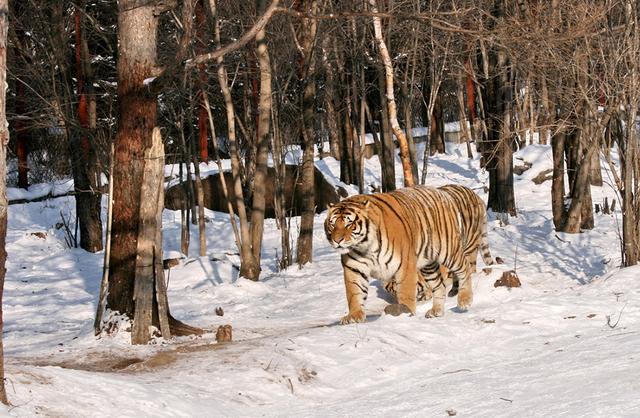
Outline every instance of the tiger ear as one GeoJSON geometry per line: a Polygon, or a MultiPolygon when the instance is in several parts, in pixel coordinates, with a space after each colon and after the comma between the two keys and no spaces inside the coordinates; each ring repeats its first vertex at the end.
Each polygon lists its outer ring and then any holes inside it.
{"type": "Polygon", "coordinates": [[[328,204],[327,202],[326,209],[330,209],[334,207],[336,205],[333,203],[329,202],[328,204]]]}

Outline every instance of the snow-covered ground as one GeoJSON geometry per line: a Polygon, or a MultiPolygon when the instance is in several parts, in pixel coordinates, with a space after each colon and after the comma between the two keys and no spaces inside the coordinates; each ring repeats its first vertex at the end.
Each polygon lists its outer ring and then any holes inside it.
{"type": "MultiPolygon", "coordinates": [[[[454,311],[455,299],[448,299],[444,318],[424,319],[429,303],[420,305],[416,316],[389,317],[381,313],[389,300],[376,280],[367,303],[368,323],[340,326],[336,321],[347,312],[339,256],[327,245],[322,228],[323,214],[316,216],[313,264],[277,272],[279,234],[273,221],[267,221],[263,251],[263,279],[256,283],[237,278],[238,260],[226,214],[207,212],[207,257],[198,257],[197,239],[192,239],[191,254],[168,274],[171,312],[185,322],[212,330],[223,324],[232,324],[234,342],[217,345],[213,334],[137,347],[130,346],[127,332],[95,339],[92,328],[103,255],[65,248],[63,232],[54,226],[75,209],[71,196],[9,207],[7,280],[4,300],[7,389],[13,406],[0,411],[13,416],[99,417],[104,416],[167,417],[278,416],[297,417],[360,416],[471,417],[639,417],[640,405],[640,267],[621,270],[617,228],[621,214],[596,216],[596,229],[578,235],[556,234],[551,221],[549,180],[538,187],[530,180],[552,164],[550,147],[532,145],[515,155],[534,164],[531,169],[515,179],[518,216],[505,226],[490,219],[489,236],[493,255],[505,259],[505,264],[474,277],[475,303],[466,314],[454,311]],[[492,286],[504,270],[515,268],[523,286],[512,290],[492,286]],[[223,307],[225,316],[215,316],[216,307],[223,307]]],[[[430,159],[428,184],[437,185],[454,182],[470,186],[486,199],[487,174],[479,169],[478,160],[467,160],[463,146],[430,159]]],[[[179,212],[164,211],[164,247],[167,254],[176,254],[180,247],[179,212]]],[[[366,164],[365,177],[368,184],[379,184],[379,167],[375,157],[366,164]]],[[[338,162],[327,157],[316,165],[328,175],[338,176],[338,162]]],[[[594,203],[615,197],[612,187],[593,187],[594,203]]]]}

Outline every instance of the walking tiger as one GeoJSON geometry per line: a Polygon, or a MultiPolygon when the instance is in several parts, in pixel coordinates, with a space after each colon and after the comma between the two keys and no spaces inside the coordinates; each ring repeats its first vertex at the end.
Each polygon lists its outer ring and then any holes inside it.
{"type": "Polygon", "coordinates": [[[486,264],[493,264],[488,247],[486,228],[486,212],[483,201],[471,190],[462,186],[451,185],[438,188],[426,186],[416,186],[385,193],[352,196],[330,207],[324,224],[326,236],[330,243],[341,255],[349,313],[340,320],[342,324],[365,321],[364,303],[367,297],[369,278],[377,278],[385,283],[385,288],[396,296],[398,304],[405,305],[411,313],[415,313],[416,296],[426,300],[430,290],[433,294],[432,308],[427,311],[427,317],[444,315],[445,279],[440,271],[441,266],[445,267],[458,285],[457,306],[462,311],[467,310],[473,301],[471,275],[475,270],[477,253],[480,248],[486,264]]]}

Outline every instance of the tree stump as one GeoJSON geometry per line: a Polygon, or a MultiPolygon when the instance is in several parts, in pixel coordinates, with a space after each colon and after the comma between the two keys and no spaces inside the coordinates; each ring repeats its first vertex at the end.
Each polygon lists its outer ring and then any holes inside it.
{"type": "Polygon", "coordinates": [[[231,342],[232,340],[232,329],[231,325],[222,325],[218,327],[216,334],[216,341],[219,343],[227,342],[231,342]]]}

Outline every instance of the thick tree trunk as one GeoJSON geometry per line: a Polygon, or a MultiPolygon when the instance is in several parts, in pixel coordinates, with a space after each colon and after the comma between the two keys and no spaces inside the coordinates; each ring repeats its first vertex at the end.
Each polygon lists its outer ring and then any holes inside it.
{"type": "Polygon", "coordinates": [[[152,134],[156,123],[156,99],[144,85],[144,80],[154,74],[156,63],[156,32],[158,20],[152,4],[141,6],[134,0],[120,0],[119,5],[118,30],[119,45],[118,52],[118,91],[119,117],[115,145],[113,221],[112,234],[111,269],[109,281],[108,308],[134,318],[135,309],[134,290],[140,207],[145,152],[151,145],[152,134]]]}
{"type": "Polygon", "coordinates": [[[567,212],[566,219],[562,228],[562,232],[573,233],[578,233],[581,229],[589,229],[593,228],[593,218],[589,216],[592,202],[591,198],[589,177],[591,154],[597,150],[592,147],[582,153],[577,171],[576,171],[571,193],[571,203],[567,212]]]}
{"type": "Polygon", "coordinates": [[[161,235],[164,181],[164,153],[160,129],[156,127],[153,132],[153,138],[151,146],[144,153],[144,164],[142,178],[141,193],[145,198],[141,203],[139,211],[139,221],[135,266],[135,280],[134,289],[135,311],[131,334],[132,344],[147,344],[151,338],[150,328],[153,324],[154,312],[158,317],[159,325],[163,338],[168,339],[171,335],[169,327],[167,298],[162,261],[162,239],[161,235]]]}
{"type": "MultiPolygon", "coordinates": [[[[483,81],[483,94],[484,118],[487,128],[487,144],[488,148],[485,153],[486,165],[489,175],[489,189],[488,207],[497,213],[514,216],[516,215],[515,201],[513,183],[513,165],[512,148],[513,136],[511,131],[512,97],[512,85],[510,65],[505,51],[493,44],[483,55],[484,65],[488,70],[483,81]]],[[[495,18],[500,18],[504,12],[504,0],[496,0],[493,12],[495,18]]],[[[506,215],[503,220],[507,220],[506,215]]]]}
{"type": "Polygon", "coordinates": [[[162,146],[159,129],[155,127],[157,103],[155,96],[143,81],[154,74],[156,61],[156,33],[159,15],[165,6],[160,1],[141,4],[136,0],[121,0],[119,4],[118,25],[118,88],[119,118],[115,142],[113,179],[114,187],[112,242],[107,302],[107,308],[124,315],[133,320],[132,329],[132,343],[142,343],[146,341],[150,323],[158,327],[166,338],[172,335],[201,334],[202,330],[184,324],[171,317],[168,307],[162,265],[161,214],[162,208],[163,162],[157,152],[162,146]],[[143,209],[142,204],[143,196],[146,201],[143,209]],[[148,200],[153,191],[157,192],[148,200]]]}
{"type": "Polygon", "coordinates": [[[7,145],[9,141],[9,134],[6,116],[6,90],[4,87],[6,84],[6,65],[8,22],[8,0],[0,0],[0,86],[4,86],[0,90],[0,402],[6,405],[9,404],[6,392],[5,381],[3,339],[3,297],[6,268],[5,266],[7,257],[6,244],[8,205],[6,190],[7,167],[6,163],[7,151],[7,145]]]}

